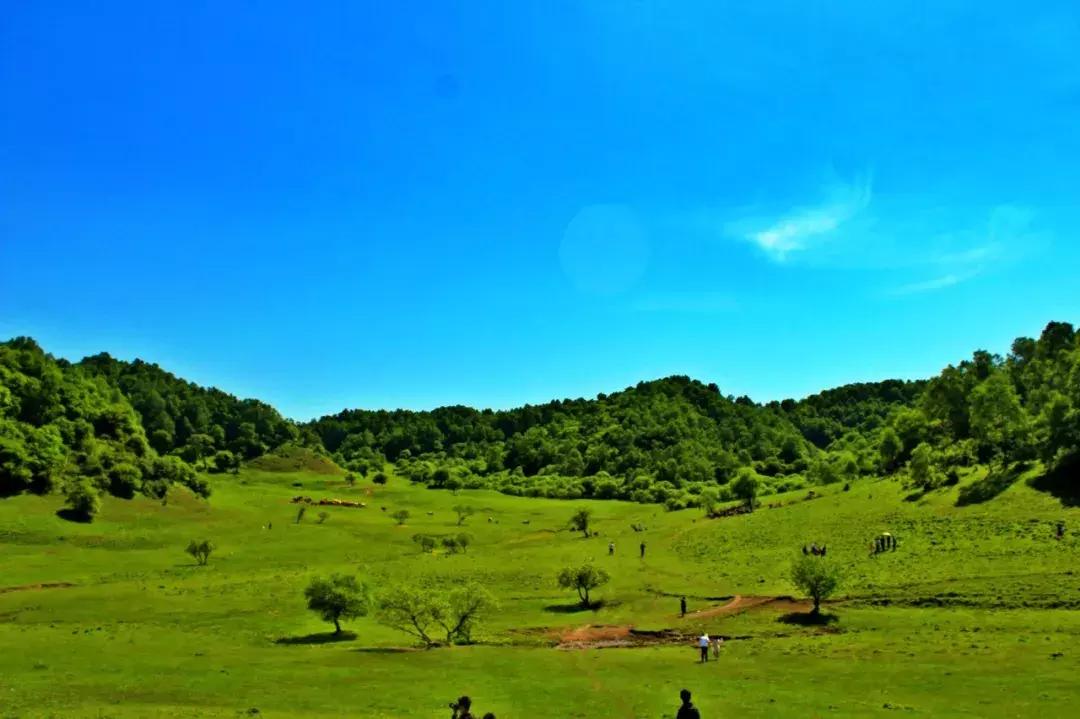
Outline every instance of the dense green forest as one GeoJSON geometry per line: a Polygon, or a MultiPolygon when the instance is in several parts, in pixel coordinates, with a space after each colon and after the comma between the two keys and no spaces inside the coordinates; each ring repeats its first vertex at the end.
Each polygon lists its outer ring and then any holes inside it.
{"type": "Polygon", "coordinates": [[[67,491],[73,507],[91,508],[93,493],[162,495],[169,484],[179,482],[205,495],[209,488],[195,471],[225,472],[283,446],[300,446],[325,455],[354,474],[374,477],[392,465],[396,474],[437,489],[492,487],[508,494],[565,498],[592,497],[663,503],[672,508],[874,476],[899,474],[920,492],[953,482],[968,468],[985,464],[1001,475],[1037,460],[1050,470],[1067,468],[1080,450],[1080,335],[1067,323],[1052,322],[1037,339],[1017,338],[1006,357],[981,351],[929,380],[851,384],[802,399],[758,404],[746,397],[725,396],[717,386],[679,376],[643,383],[615,393],[501,411],[454,406],[428,411],[351,410],[305,423],[290,422],[267,404],[189,383],[152,364],[97,355],[73,364],[49,356],[30,339],[18,338],[0,345],[0,493],[67,491]]]}

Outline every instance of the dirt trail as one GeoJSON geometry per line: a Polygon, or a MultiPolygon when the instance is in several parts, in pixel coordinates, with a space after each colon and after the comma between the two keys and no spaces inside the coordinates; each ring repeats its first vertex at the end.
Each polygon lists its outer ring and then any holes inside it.
{"type": "Polygon", "coordinates": [[[76,585],[66,582],[54,582],[52,583],[39,583],[8,587],[0,587],[0,594],[21,591],[33,591],[58,588],[69,588],[76,585]]]}
{"type": "Polygon", "coordinates": [[[766,607],[794,612],[807,611],[813,606],[809,601],[799,601],[789,596],[750,596],[736,595],[726,604],[690,613],[685,616],[692,618],[706,618],[731,615],[754,609],[766,607]]]}

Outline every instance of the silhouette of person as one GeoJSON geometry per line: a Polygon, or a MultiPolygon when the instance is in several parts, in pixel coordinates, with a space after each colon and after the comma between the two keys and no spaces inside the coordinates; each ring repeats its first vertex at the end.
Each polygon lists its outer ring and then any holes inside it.
{"type": "Polygon", "coordinates": [[[643,541],[640,545],[640,556],[642,559],[645,555],[646,549],[646,545],[643,541]]]}
{"type": "Polygon", "coordinates": [[[681,689],[680,694],[682,704],[677,713],[676,719],[702,719],[698,710],[692,703],[690,690],[685,689],[681,689]]]}
{"type": "Polygon", "coordinates": [[[609,556],[610,556],[614,555],[615,551],[615,546],[613,542],[611,542],[608,547],[609,551],[609,556]]]}
{"type": "Polygon", "coordinates": [[[687,605],[686,596],[682,596],[680,602],[680,606],[681,616],[685,616],[687,609],[687,605]]]}

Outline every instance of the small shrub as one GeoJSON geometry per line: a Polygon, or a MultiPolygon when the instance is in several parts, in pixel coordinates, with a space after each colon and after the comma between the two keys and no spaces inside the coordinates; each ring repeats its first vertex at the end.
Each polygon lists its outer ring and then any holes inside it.
{"type": "Polygon", "coordinates": [[[209,557],[216,547],[208,540],[191,540],[185,551],[196,560],[200,566],[205,566],[208,562],[209,557]]]}

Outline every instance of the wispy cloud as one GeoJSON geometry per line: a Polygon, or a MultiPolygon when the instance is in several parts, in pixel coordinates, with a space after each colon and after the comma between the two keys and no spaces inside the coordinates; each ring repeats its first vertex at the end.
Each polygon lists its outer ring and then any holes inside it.
{"type": "Polygon", "coordinates": [[[895,296],[903,296],[930,292],[952,287],[975,277],[979,274],[976,270],[965,274],[950,274],[927,280],[907,284],[893,289],[888,294],[895,296]]]}
{"type": "Polygon", "coordinates": [[[816,244],[825,241],[868,207],[872,197],[872,182],[869,175],[863,175],[849,183],[833,182],[824,189],[824,199],[816,205],[798,206],[771,216],[753,216],[729,222],[725,228],[727,233],[755,244],[773,260],[783,262],[795,253],[807,250],[816,244]]]}

